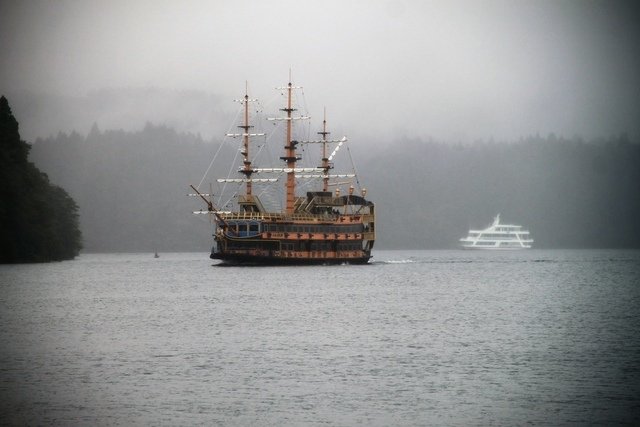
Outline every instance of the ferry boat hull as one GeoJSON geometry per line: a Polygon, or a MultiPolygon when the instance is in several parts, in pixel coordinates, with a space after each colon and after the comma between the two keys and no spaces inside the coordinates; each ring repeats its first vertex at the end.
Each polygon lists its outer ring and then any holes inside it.
{"type": "Polygon", "coordinates": [[[532,247],[530,245],[514,247],[488,247],[480,246],[466,245],[462,245],[462,249],[467,250],[475,250],[498,251],[515,251],[527,249],[529,249],[532,247]]]}
{"type": "Polygon", "coordinates": [[[460,239],[461,244],[463,249],[470,250],[508,251],[528,249],[532,247],[533,241],[528,230],[523,230],[522,226],[509,224],[500,224],[500,215],[498,214],[490,226],[482,230],[470,230],[468,236],[460,239]]]}

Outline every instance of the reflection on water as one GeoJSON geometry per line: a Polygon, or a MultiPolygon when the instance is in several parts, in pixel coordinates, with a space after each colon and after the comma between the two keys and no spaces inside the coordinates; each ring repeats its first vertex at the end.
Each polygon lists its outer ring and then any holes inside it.
{"type": "Polygon", "coordinates": [[[0,266],[0,371],[0,415],[7,424],[99,425],[104,424],[335,425],[606,424],[637,421],[640,410],[640,339],[638,335],[640,323],[640,251],[551,251],[533,250],[521,252],[408,251],[375,252],[371,266],[218,268],[202,254],[119,254],[84,255],[75,261],[50,264],[0,266]]]}

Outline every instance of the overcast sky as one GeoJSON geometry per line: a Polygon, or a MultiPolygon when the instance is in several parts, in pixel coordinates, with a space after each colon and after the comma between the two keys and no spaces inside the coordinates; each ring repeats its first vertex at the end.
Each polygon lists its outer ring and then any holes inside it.
{"type": "Polygon", "coordinates": [[[640,137],[640,20],[633,2],[597,1],[413,1],[409,0],[349,1],[344,0],[296,1],[278,0],[262,1],[224,0],[214,1],[105,0],[99,1],[2,1],[0,8],[0,92],[22,90],[79,96],[97,88],[148,87],[204,90],[231,99],[241,95],[248,80],[251,94],[266,100],[274,95],[273,87],[286,83],[291,68],[294,83],[304,86],[305,99],[312,115],[320,115],[325,105],[339,128],[413,136],[431,136],[447,140],[489,138],[510,139],[533,134],[604,136],[626,132],[632,137],[640,137]]]}

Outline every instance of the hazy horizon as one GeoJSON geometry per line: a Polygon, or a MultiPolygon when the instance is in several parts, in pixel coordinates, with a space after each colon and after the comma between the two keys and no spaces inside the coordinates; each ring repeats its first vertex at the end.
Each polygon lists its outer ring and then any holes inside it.
{"type": "MultiPolygon", "coordinates": [[[[290,68],[294,83],[304,86],[304,102],[318,123],[326,105],[336,133],[376,133],[386,136],[397,133],[412,137],[432,137],[444,140],[511,139],[534,134],[580,135],[589,138],[626,133],[633,139],[640,137],[640,33],[637,10],[631,1],[549,1],[527,2],[495,1],[324,1],[298,2],[283,0],[268,2],[232,1],[111,1],[62,1],[52,2],[0,2],[0,52],[4,60],[0,72],[0,93],[28,92],[80,98],[105,88],[156,88],[180,91],[201,91],[219,98],[227,112],[235,108],[231,101],[241,95],[248,80],[250,94],[268,104],[279,94],[273,88],[287,83],[290,68]]],[[[130,127],[141,128],[146,111],[137,111],[130,127]]],[[[152,122],[159,112],[149,110],[147,120],[152,122]]]]}

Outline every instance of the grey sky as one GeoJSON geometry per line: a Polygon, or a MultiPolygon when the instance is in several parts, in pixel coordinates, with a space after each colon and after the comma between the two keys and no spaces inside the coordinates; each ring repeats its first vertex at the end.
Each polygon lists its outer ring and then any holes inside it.
{"type": "Polygon", "coordinates": [[[448,140],[485,138],[510,139],[535,133],[592,136],[607,136],[627,131],[631,137],[640,137],[640,34],[638,17],[633,2],[595,1],[352,1],[337,0],[303,1],[274,0],[268,1],[107,1],[2,2],[0,8],[0,92],[26,90],[81,96],[91,90],[109,87],[149,87],[204,90],[233,99],[242,93],[246,79],[254,97],[272,98],[274,86],[285,84],[291,67],[294,83],[305,86],[305,99],[313,115],[319,116],[326,105],[337,126],[348,133],[382,132],[385,136],[395,132],[412,136],[431,136],[448,140]]]}

